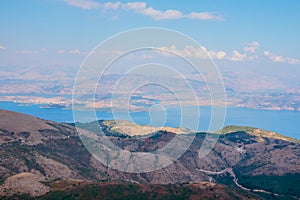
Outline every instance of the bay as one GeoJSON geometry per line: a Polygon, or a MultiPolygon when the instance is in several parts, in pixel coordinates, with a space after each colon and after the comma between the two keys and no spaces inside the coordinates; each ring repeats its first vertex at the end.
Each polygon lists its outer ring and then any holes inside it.
{"type": "MultiPolygon", "coordinates": [[[[245,108],[235,108],[229,107],[227,110],[224,126],[229,125],[239,125],[256,127],[276,132],[294,138],[300,139],[300,111],[274,110],[260,110],[245,108]]],[[[97,114],[98,119],[108,120],[111,119],[118,119],[129,120],[139,124],[157,126],[184,127],[194,129],[193,122],[199,118],[199,125],[197,129],[200,131],[204,131],[208,130],[211,119],[211,107],[199,107],[200,111],[200,118],[190,115],[182,116],[180,110],[181,109],[171,108],[165,111],[139,112],[133,112],[129,114],[126,112],[112,113],[109,111],[98,111],[97,114]],[[185,122],[181,124],[181,117],[185,118],[185,122]]],[[[12,102],[6,102],[2,101],[0,104],[0,109],[4,109],[31,115],[44,119],[60,122],[74,122],[72,110],[65,109],[57,107],[43,108],[43,105],[37,104],[20,104],[12,102]]],[[[94,121],[90,116],[90,111],[80,111],[80,120],[77,121],[85,122],[94,121]]],[[[198,107],[188,107],[186,111],[192,111],[198,107]]]]}

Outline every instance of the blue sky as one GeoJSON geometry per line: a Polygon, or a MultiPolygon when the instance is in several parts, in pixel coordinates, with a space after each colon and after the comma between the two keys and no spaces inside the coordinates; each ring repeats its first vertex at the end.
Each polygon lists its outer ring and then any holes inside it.
{"type": "Polygon", "coordinates": [[[296,0],[283,1],[279,0],[263,0],[240,1],[228,0],[224,1],[204,0],[189,0],[185,1],[173,0],[156,1],[152,0],[146,1],[111,1],[89,0],[28,0],[24,1],[12,0],[2,0],[0,8],[0,65],[24,65],[28,66],[71,65],[79,65],[87,53],[100,42],[110,36],[129,29],[145,27],[160,27],[173,29],[188,35],[193,38],[211,52],[212,57],[228,65],[242,66],[251,63],[255,65],[274,65],[283,67],[290,66],[300,66],[300,37],[300,28],[299,24],[300,14],[300,1],[296,0]]]}

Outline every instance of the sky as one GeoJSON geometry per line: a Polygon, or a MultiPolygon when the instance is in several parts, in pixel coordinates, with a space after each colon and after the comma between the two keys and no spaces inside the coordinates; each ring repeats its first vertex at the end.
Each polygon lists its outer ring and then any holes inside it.
{"type": "MultiPolygon", "coordinates": [[[[262,0],[240,1],[228,0],[224,1],[206,0],[172,0],[156,1],[152,0],[144,1],[111,1],[89,0],[28,0],[24,1],[14,0],[2,0],[0,8],[0,66],[79,66],[89,51],[105,39],[120,32],[135,28],[150,27],[158,27],[172,29],[183,33],[191,37],[204,47],[219,65],[239,67],[250,66],[271,68],[275,66],[284,69],[299,70],[300,64],[300,28],[299,24],[300,14],[300,1],[296,0],[285,1],[281,0],[262,0]]],[[[197,49],[188,49],[192,55],[197,55],[197,49]]]]}

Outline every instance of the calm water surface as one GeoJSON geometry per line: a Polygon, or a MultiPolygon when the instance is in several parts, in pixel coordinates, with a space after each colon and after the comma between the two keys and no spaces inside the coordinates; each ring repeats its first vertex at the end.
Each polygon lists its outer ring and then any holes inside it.
{"type": "MultiPolygon", "coordinates": [[[[300,111],[277,111],[259,110],[244,108],[227,108],[227,113],[224,125],[241,125],[258,127],[264,129],[274,131],[284,135],[300,139],[300,111]]],[[[27,105],[10,102],[0,102],[0,108],[13,111],[20,112],[41,118],[59,122],[74,122],[72,111],[59,108],[41,108],[42,105],[27,105]]],[[[187,120],[185,124],[180,124],[180,111],[175,109],[170,109],[163,113],[160,111],[154,111],[149,114],[148,112],[133,112],[130,116],[133,121],[140,124],[147,124],[157,126],[161,126],[161,119],[163,118],[166,126],[176,127],[181,126],[189,128],[193,128],[189,122],[193,122],[196,118],[193,116],[184,116],[187,120]]],[[[201,131],[208,129],[211,116],[209,107],[200,107],[200,122],[198,130],[201,131]]],[[[113,119],[114,117],[111,112],[98,111],[96,116],[100,119],[113,119]]],[[[85,122],[92,121],[94,118],[89,118],[90,114],[86,111],[82,111],[80,121],[85,122]]],[[[114,118],[129,120],[127,113],[118,113],[117,117],[114,118]]],[[[187,108],[188,109],[195,109],[195,107],[187,108]]]]}

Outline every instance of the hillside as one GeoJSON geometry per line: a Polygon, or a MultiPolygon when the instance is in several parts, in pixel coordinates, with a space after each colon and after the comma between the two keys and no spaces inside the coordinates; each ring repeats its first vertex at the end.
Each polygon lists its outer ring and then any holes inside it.
{"type": "MultiPolygon", "coordinates": [[[[85,149],[73,125],[62,124],[40,119],[30,116],[8,111],[1,110],[0,121],[0,196],[8,196],[25,194],[40,198],[58,194],[54,191],[60,190],[59,195],[83,195],[85,190],[82,185],[77,189],[77,183],[88,185],[87,190],[98,191],[98,182],[109,182],[113,180],[139,183],[138,188],[144,188],[144,184],[161,185],[163,191],[170,191],[169,184],[175,185],[176,190],[181,191],[194,186],[193,184],[183,186],[179,184],[187,183],[204,184],[203,182],[213,182],[212,191],[222,188],[223,196],[228,195],[228,199],[238,198],[228,191],[236,191],[234,195],[244,192],[245,196],[239,198],[246,199],[252,195],[265,199],[296,199],[300,197],[299,189],[300,167],[300,144],[292,140],[285,139],[266,131],[260,132],[260,129],[251,128],[241,130],[237,127],[223,130],[226,134],[222,134],[214,148],[205,158],[200,159],[198,153],[205,136],[215,134],[203,133],[197,133],[191,146],[177,161],[162,169],[146,173],[130,173],[120,172],[107,167],[98,161],[85,149]],[[75,189],[62,187],[64,181],[75,181],[75,189]],[[234,190],[227,188],[234,186],[234,190]]],[[[135,125],[135,135],[127,135],[114,128],[114,122],[101,121],[88,124],[81,124],[81,128],[91,132],[97,132],[101,128],[110,140],[121,148],[134,152],[149,152],[160,148],[173,139],[176,134],[167,130],[159,131],[140,137],[136,134],[143,131],[135,125]]],[[[123,165],[134,164],[134,160],[125,160],[123,165]]],[[[109,188],[113,191],[114,187],[109,184],[109,188]]],[[[196,190],[189,194],[198,194],[196,190]]],[[[127,188],[126,184],[121,186],[127,188]]],[[[129,122],[126,126],[130,126],[129,122]]]]}
{"type": "Polygon", "coordinates": [[[174,133],[179,134],[185,134],[195,132],[186,128],[182,128],[162,127],[157,127],[142,125],[136,124],[128,121],[120,120],[102,120],[98,122],[94,122],[85,124],[77,123],[77,126],[87,129],[91,131],[96,131],[100,127],[107,132],[111,133],[112,134],[114,133],[129,136],[142,136],[151,134],[160,131],[165,131],[174,133]]]}
{"type": "MultiPolygon", "coordinates": [[[[169,184],[165,185],[159,184],[133,183],[121,181],[113,181],[97,183],[92,183],[81,181],[71,180],[67,181],[63,181],[58,181],[52,184],[53,190],[45,195],[32,198],[38,200],[61,199],[70,199],[79,200],[84,199],[115,200],[119,199],[126,200],[138,199],[149,200],[165,200],[188,199],[192,200],[205,199],[218,199],[222,200],[239,199],[249,200],[252,199],[263,199],[256,195],[231,186],[226,186],[218,184],[205,182],[195,183],[173,184],[169,184]]],[[[20,199],[33,199],[28,195],[15,195],[9,198],[20,199]]]]}
{"type": "Polygon", "coordinates": [[[253,135],[257,137],[259,141],[263,141],[264,139],[262,138],[271,138],[276,139],[283,140],[287,141],[300,143],[300,140],[299,140],[282,135],[277,133],[261,129],[253,127],[243,126],[229,125],[231,126],[227,126],[216,132],[217,133],[224,134],[228,134],[240,131],[245,132],[251,135],[253,135]]]}

